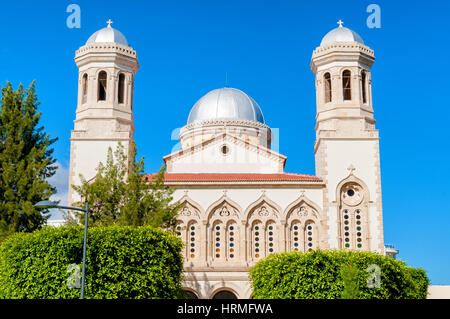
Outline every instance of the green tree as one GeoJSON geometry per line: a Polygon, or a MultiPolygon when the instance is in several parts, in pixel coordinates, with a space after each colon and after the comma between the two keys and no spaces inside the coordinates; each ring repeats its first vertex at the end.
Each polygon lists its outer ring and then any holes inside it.
{"type": "Polygon", "coordinates": [[[133,142],[128,161],[123,146],[119,141],[117,148],[114,152],[109,148],[105,165],[99,163],[96,176],[92,181],[88,181],[80,174],[81,185],[72,185],[73,189],[80,195],[82,201],[74,204],[83,208],[87,199],[89,206],[90,223],[94,225],[115,225],[140,226],[147,225],[155,227],[172,228],[175,224],[175,218],[179,209],[179,205],[171,205],[173,189],[164,185],[164,166],[162,166],[158,174],[151,180],[144,178],[144,157],[136,162],[136,147],[133,142]]]}
{"type": "Polygon", "coordinates": [[[344,264],[342,268],[342,276],[344,287],[341,296],[342,299],[358,299],[359,292],[358,283],[358,271],[357,267],[354,266],[350,260],[349,264],[344,264]]]}
{"type": "Polygon", "coordinates": [[[53,149],[50,147],[58,138],[51,139],[48,133],[43,132],[44,127],[38,127],[41,113],[37,111],[39,104],[35,90],[35,82],[33,81],[29,88],[24,90],[23,86],[19,85],[18,89],[14,90],[9,82],[1,89],[0,124],[0,240],[15,232],[23,231],[30,232],[40,228],[46,221],[48,214],[47,210],[38,210],[32,205],[41,200],[45,200],[56,193],[56,189],[49,184],[47,179],[55,174],[57,168],[55,164],[56,160],[52,157],[53,149]]]}

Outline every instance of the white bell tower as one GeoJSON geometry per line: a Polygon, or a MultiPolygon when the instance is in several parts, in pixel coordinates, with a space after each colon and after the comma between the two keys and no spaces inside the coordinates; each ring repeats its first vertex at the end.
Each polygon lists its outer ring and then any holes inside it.
{"type": "Polygon", "coordinates": [[[71,132],[71,142],[68,199],[69,204],[79,200],[78,195],[73,190],[71,185],[80,185],[79,173],[83,175],[86,180],[94,179],[99,163],[106,160],[107,151],[110,146],[115,151],[117,143],[121,141],[127,155],[134,136],[133,113],[133,98],[134,76],[139,67],[136,53],[129,45],[126,39],[121,32],[111,27],[112,20],[108,20],[106,27],[94,33],[85,44],[76,51],[75,61],[79,70],[78,89],[78,98],[74,128],[71,132]]]}
{"type": "Polygon", "coordinates": [[[371,67],[375,59],[373,50],[366,46],[360,36],[353,31],[342,26],[343,22],[339,21],[339,26],[328,33],[323,39],[319,47],[314,50],[311,62],[311,68],[316,77],[316,100],[317,104],[316,127],[316,140],[314,148],[316,163],[316,174],[323,179],[327,186],[324,195],[324,212],[328,229],[328,248],[366,250],[384,253],[379,146],[379,136],[375,124],[371,90],[371,67]]]}

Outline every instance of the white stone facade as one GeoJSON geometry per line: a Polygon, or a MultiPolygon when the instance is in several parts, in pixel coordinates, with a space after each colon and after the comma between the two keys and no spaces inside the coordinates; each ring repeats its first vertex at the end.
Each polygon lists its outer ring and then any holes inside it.
{"type": "MultiPolygon", "coordinates": [[[[372,105],[370,71],[374,58],[373,51],[352,33],[352,41],[343,42],[341,34],[350,30],[340,26],[312,53],[311,68],[316,76],[317,117],[315,146],[316,176],[283,172],[287,157],[270,149],[271,133],[256,102],[240,90],[224,88],[216,91],[201,100],[200,107],[190,114],[188,123],[180,132],[181,150],[163,157],[167,168],[165,183],[175,188],[173,201],[185,204],[179,215],[176,230],[185,243],[183,253],[185,269],[183,287],[197,298],[215,298],[225,291],[238,298],[250,298],[252,293],[248,280],[248,268],[269,254],[285,251],[305,251],[330,248],[364,250],[384,253],[379,144],[372,105]]],[[[132,141],[134,131],[132,109],[133,77],[138,67],[135,51],[121,43],[94,43],[83,46],[78,50],[75,59],[80,70],[80,92],[74,130],[72,134],[70,184],[78,184],[77,174],[81,173],[88,178],[94,177],[98,162],[104,161],[107,148],[121,140],[127,145],[132,141]],[[99,101],[100,71],[108,73],[106,101],[99,101]],[[124,103],[118,103],[119,77],[122,72],[125,77],[124,103]],[[84,98],[83,74],[87,74],[89,87],[84,98]]],[[[75,200],[74,194],[69,191],[69,203],[75,200]]]]}

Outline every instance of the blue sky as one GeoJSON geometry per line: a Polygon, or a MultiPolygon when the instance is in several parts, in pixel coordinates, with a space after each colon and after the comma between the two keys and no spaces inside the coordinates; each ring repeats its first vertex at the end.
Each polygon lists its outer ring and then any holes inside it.
{"type": "Polygon", "coordinates": [[[279,151],[288,156],[286,171],[314,175],[315,103],[314,76],[310,69],[311,54],[326,33],[337,26],[336,21],[342,19],[346,26],[356,31],[375,52],[376,60],[372,69],[374,111],[380,136],[385,242],[394,244],[400,251],[399,257],[410,265],[426,269],[433,284],[450,284],[450,198],[449,140],[448,119],[450,115],[448,54],[450,50],[448,16],[450,5],[448,1],[366,1],[358,0],[336,1],[245,1],[241,0],[147,1],[140,0],[118,1],[73,1],[10,1],[2,3],[0,22],[3,31],[0,49],[0,83],[12,82],[16,87],[20,82],[27,86],[35,78],[42,111],[42,123],[50,134],[60,138],[55,145],[55,156],[62,168],[52,181],[60,189],[60,196],[65,196],[70,145],[69,140],[75,114],[78,72],[73,60],[75,51],[110,18],[137,52],[140,66],[135,78],[134,112],[136,129],[135,138],[140,156],[145,156],[147,173],[156,171],[162,163],[162,156],[170,153],[177,141],[171,136],[174,129],[184,126],[190,109],[199,98],[211,90],[225,85],[225,73],[228,73],[228,85],[243,90],[255,99],[261,107],[268,125],[279,130],[279,151]],[[66,26],[66,8],[73,2],[81,7],[81,29],[71,29],[66,26]],[[381,7],[381,29],[368,29],[366,7],[373,2],[381,7]]]}

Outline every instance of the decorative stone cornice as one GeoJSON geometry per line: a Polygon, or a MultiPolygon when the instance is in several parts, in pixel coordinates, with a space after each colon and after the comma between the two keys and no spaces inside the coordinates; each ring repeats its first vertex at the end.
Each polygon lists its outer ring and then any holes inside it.
{"type": "Polygon", "coordinates": [[[225,119],[221,120],[206,120],[188,124],[181,129],[180,135],[187,131],[198,128],[213,127],[221,127],[236,126],[256,128],[266,129],[270,130],[270,127],[265,124],[258,122],[247,120],[240,120],[225,119]]]}
{"type": "Polygon", "coordinates": [[[130,47],[117,43],[93,43],[81,47],[75,52],[76,57],[80,57],[83,55],[90,53],[118,53],[132,57],[136,58],[136,51],[130,47]]]}
{"type": "Polygon", "coordinates": [[[316,48],[313,52],[311,60],[311,69],[316,75],[318,67],[324,65],[335,62],[347,62],[351,61],[361,63],[368,66],[370,68],[375,60],[374,51],[367,46],[360,43],[352,42],[336,42],[325,46],[316,48]]]}
{"type": "Polygon", "coordinates": [[[313,52],[313,55],[318,55],[322,53],[327,53],[331,51],[332,50],[354,51],[356,49],[361,52],[372,56],[374,55],[374,51],[367,46],[361,43],[357,42],[334,42],[336,43],[331,43],[327,45],[317,47],[313,52]]]}

